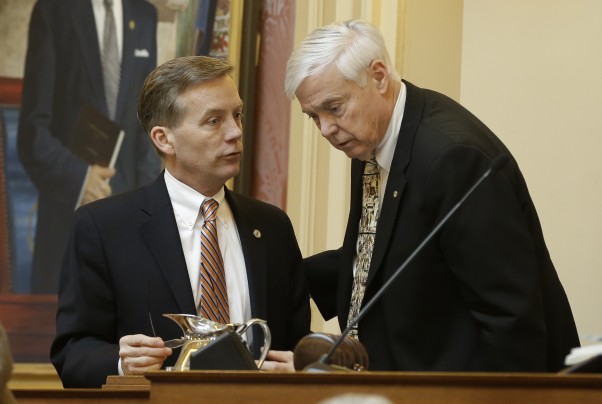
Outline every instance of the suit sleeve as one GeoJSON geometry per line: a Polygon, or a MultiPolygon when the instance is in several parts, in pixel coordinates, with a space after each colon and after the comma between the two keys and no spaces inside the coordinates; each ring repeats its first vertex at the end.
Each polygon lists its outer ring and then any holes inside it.
{"type": "Polygon", "coordinates": [[[48,9],[50,2],[36,2],[31,16],[23,85],[23,93],[18,134],[18,149],[21,162],[37,188],[53,195],[58,199],[72,200],[74,204],[85,177],[87,164],[78,158],[63,145],[56,134],[52,133],[51,123],[53,118],[56,89],[56,74],[59,62],[56,52],[56,39],[52,28],[51,13],[48,9]]]}
{"type": "MultiPolygon", "coordinates": [[[[523,212],[524,207],[517,196],[520,189],[513,177],[518,168],[513,161],[504,170],[487,178],[450,220],[441,232],[438,242],[463,298],[472,316],[480,328],[480,339],[488,361],[487,368],[498,371],[524,369],[542,370],[546,368],[545,328],[538,263],[534,241],[523,212]]],[[[490,159],[475,148],[463,146],[453,146],[441,154],[431,169],[427,187],[426,206],[439,221],[489,167],[490,159]]]]}
{"type": "Polygon", "coordinates": [[[51,360],[58,372],[65,387],[99,387],[104,384],[108,375],[118,373],[119,348],[117,337],[117,324],[115,301],[112,290],[111,280],[107,269],[109,265],[104,256],[102,242],[92,218],[85,207],[77,210],[74,226],[67,249],[61,275],[60,290],[57,314],[57,334],[51,348],[51,360]]]}
{"type": "Polygon", "coordinates": [[[302,266],[307,279],[310,295],[316,304],[322,316],[325,320],[329,320],[337,315],[337,296],[338,276],[341,265],[341,255],[340,250],[334,250],[330,251],[326,251],[304,259],[302,266]]]}
{"type": "Polygon", "coordinates": [[[294,230],[288,216],[284,215],[286,223],[288,238],[288,248],[290,260],[289,268],[290,290],[291,294],[290,299],[290,316],[288,320],[288,349],[293,349],[300,339],[309,333],[311,317],[309,302],[309,295],[305,276],[300,266],[302,260],[302,256],[294,233],[294,230]]]}

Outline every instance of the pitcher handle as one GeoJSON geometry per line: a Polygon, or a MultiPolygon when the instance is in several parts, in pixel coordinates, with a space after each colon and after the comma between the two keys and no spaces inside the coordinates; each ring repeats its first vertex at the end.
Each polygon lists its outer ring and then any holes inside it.
{"type": "Polygon", "coordinates": [[[263,332],[264,337],[264,341],[263,350],[259,359],[257,366],[260,369],[263,364],[268,353],[271,345],[271,334],[268,326],[266,321],[261,319],[252,319],[239,326],[237,330],[236,329],[237,334],[242,335],[247,329],[253,325],[258,324],[261,328],[263,332]]]}

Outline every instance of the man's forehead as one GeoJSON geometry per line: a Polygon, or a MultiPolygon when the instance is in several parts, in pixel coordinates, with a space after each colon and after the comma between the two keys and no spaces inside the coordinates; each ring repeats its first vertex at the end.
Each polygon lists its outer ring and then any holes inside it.
{"type": "Polygon", "coordinates": [[[234,97],[229,99],[225,98],[220,98],[205,100],[204,101],[199,109],[199,110],[207,113],[216,112],[227,112],[235,110],[239,110],[243,108],[243,102],[240,98],[236,97],[235,99],[234,97]]]}
{"type": "Polygon", "coordinates": [[[346,80],[335,81],[316,75],[305,79],[298,88],[295,95],[303,108],[312,109],[326,107],[330,104],[346,99],[349,95],[351,90],[350,85],[346,80]]]}

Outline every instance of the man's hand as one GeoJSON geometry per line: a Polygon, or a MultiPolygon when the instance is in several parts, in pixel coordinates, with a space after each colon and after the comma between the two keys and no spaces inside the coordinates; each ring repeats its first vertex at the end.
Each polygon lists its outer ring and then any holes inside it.
{"type": "Polygon", "coordinates": [[[121,338],[119,342],[120,349],[119,353],[121,360],[121,364],[124,375],[139,375],[149,371],[159,370],[166,358],[172,354],[172,348],[164,348],[164,343],[161,338],[153,337],[138,334],[136,335],[128,335],[121,338]]]}
{"type": "Polygon", "coordinates": [[[260,370],[294,371],[295,371],[293,359],[293,352],[289,351],[280,351],[270,350],[267,355],[265,360],[260,370]]]}
{"type": "Polygon", "coordinates": [[[84,186],[84,191],[81,204],[83,205],[105,197],[110,196],[112,191],[108,181],[111,178],[115,175],[116,171],[112,168],[95,165],[90,167],[89,175],[84,186]]]}

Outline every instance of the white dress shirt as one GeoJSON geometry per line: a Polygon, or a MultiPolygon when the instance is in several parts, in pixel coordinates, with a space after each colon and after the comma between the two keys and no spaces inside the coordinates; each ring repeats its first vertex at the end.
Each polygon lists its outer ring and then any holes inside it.
{"type": "Polygon", "coordinates": [[[241,323],[251,319],[250,301],[246,269],[242,247],[232,212],[225,198],[225,193],[223,186],[218,193],[212,196],[205,196],[179,181],[166,170],[164,176],[168,192],[171,200],[189,276],[195,303],[198,311],[201,294],[200,276],[201,254],[201,229],[204,222],[200,209],[202,203],[206,197],[211,197],[219,203],[217,218],[218,243],[223,257],[228,295],[230,318],[231,323],[241,323]]]}
{"type": "MultiPolygon", "coordinates": [[[[106,11],[104,4],[104,0],[91,0],[93,9],[100,49],[101,55],[104,43],[104,31],[106,11]]],[[[118,50],[119,60],[121,61],[122,57],[123,39],[123,9],[122,0],[113,0],[113,5],[112,5],[116,29],[118,50]]]]}
{"type": "Polygon", "coordinates": [[[393,112],[390,123],[384,137],[379,144],[375,152],[376,159],[380,167],[379,208],[378,216],[380,215],[389,174],[398,138],[405,109],[406,95],[407,93],[405,84],[401,82],[400,91],[393,112]]]}

